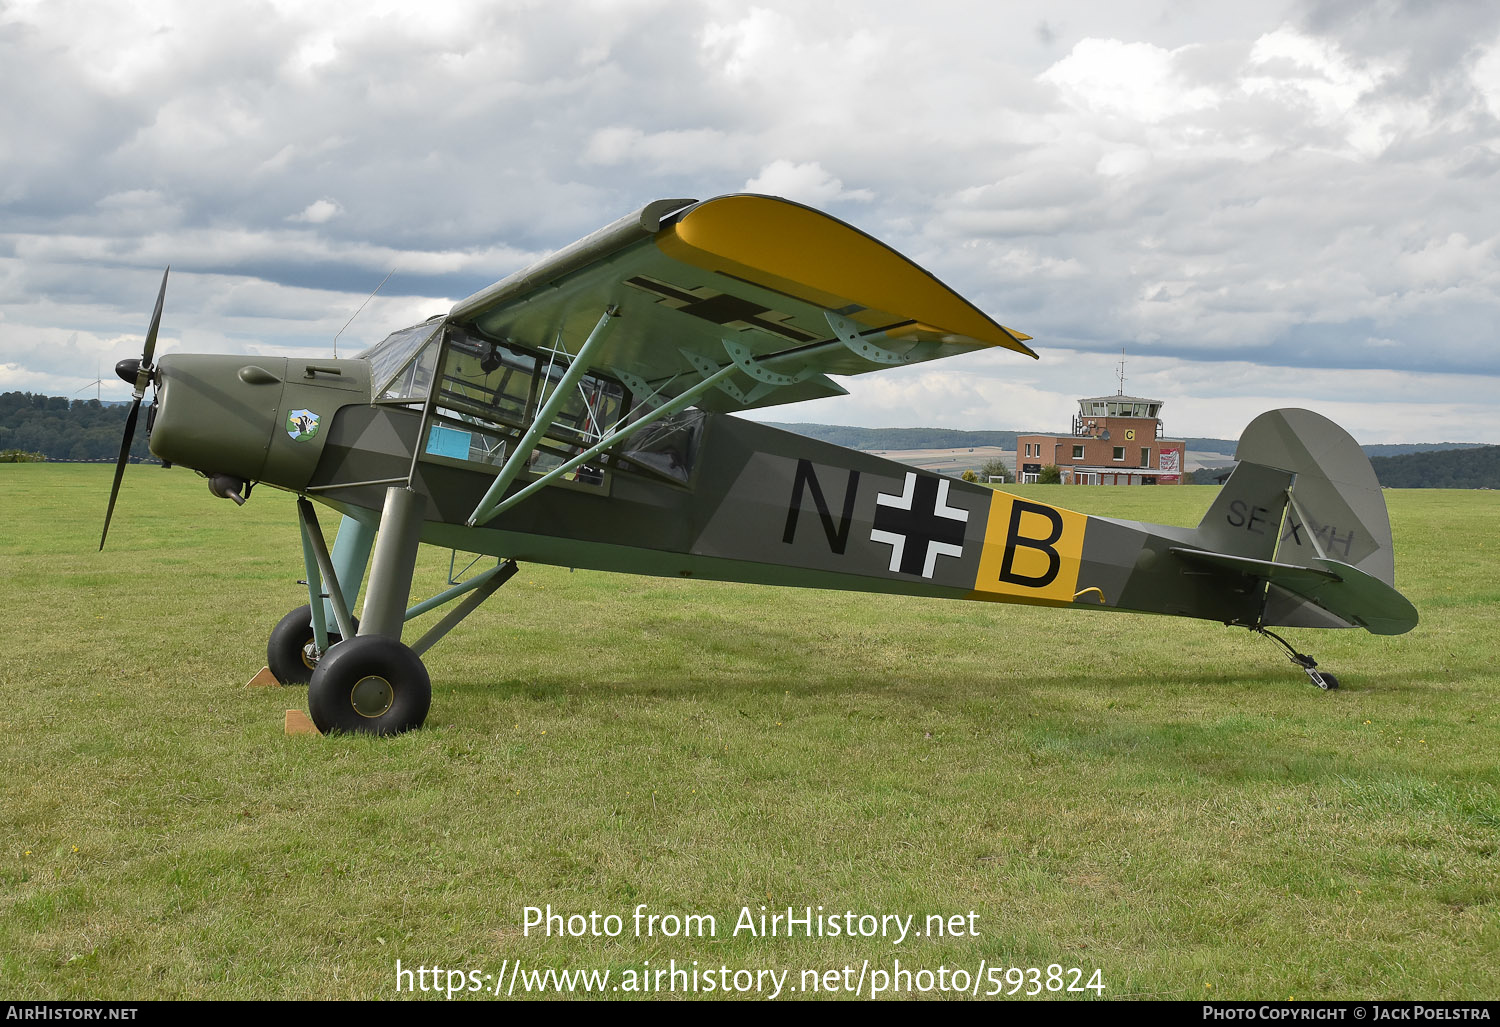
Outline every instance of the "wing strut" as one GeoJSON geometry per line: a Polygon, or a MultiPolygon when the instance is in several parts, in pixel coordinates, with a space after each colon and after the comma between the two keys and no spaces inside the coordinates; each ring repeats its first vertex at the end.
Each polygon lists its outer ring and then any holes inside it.
{"type": "MultiPolygon", "coordinates": [[[[672,399],[635,421],[610,433],[595,445],[548,472],[516,493],[486,509],[483,500],[467,523],[478,527],[546,485],[560,478],[651,423],[682,410],[696,401],[701,394],[718,385],[740,368],[732,362],[715,371],[672,399]]],[[[497,491],[493,485],[485,499],[497,491]]]]}
{"type": "Polygon", "coordinates": [[[571,394],[573,389],[590,367],[589,360],[603,338],[607,327],[619,309],[611,305],[603,314],[554,389],[535,416],[531,425],[515,446],[506,462],[468,519],[467,524],[472,527],[485,522],[492,517],[505,490],[523,470],[538,439],[553,423],[563,403],[571,394]]]}
{"type": "Polygon", "coordinates": [[[468,527],[480,527],[545,486],[565,476],[655,421],[676,413],[695,403],[708,389],[719,388],[741,403],[752,403],[773,390],[820,376],[807,365],[790,374],[771,371],[764,362],[790,354],[779,354],[757,359],[747,347],[730,338],[721,340],[731,361],[723,366],[694,351],[683,349],[682,354],[701,376],[699,380],[669,400],[656,406],[657,392],[645,395],[649,387],[643,380],[617,370],[610,370],[654,409],[629,423],[614,428],[589,447],[506,498],[503,494],[523,470],[538,438],[550,427],[565,395],[590,367],[589,359],[617,307],[607,310],[566,371],[557,388],[550,395],[467,520],[468,527]],[[747,394],[729,379],[736,373],[744,374],[757,384],[747,394]]]}

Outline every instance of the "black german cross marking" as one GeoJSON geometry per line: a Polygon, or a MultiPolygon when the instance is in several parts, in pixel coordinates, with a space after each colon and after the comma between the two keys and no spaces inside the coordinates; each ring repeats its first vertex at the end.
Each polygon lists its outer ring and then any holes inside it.
{"type": "Polygon", "coordinates": [[[902,495],[878,494],[870,540],[893,547],[889,570],[932,578],[937,556],[962,556],[968,513],[966,509],[950,507],[947,503],[949,481],[945,479],[907,472],[902,495]]]}
{"type": "Polygon", "coordinates": [[[804,489],[809,489],[831,551],[839,556],[845,553],[853,520],[852,516],[858,489],[859,471],[849,470],[840,521],[835,522],[811,461],[799,458],[797,465],[782,541],[788,544],[794,542],[797,525],[801,511],[804,489]]]}
{"type": "Polygon", "coordinates": [[[626,280],[626,284],[661,297],[658,302],[695,317],[726,327],[740,325],[761,330],[795,342],[811,342],[819,337],[784,322],[789,316],[743,298],[702,287],[688,291],[645,276],[635,276],[626,280]]]}

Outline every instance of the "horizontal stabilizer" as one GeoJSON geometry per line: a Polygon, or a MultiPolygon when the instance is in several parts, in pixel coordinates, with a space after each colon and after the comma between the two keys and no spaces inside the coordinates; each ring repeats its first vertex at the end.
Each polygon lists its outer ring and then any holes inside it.
{"type": "Polygon", "coordinates": [[[1169,550],[1172,554],[1196,563],[1233,570],[1264,581],[1311,603],[1351,626],[1362,627],[1376,634],[1402,634],[1417,625],[1418,615],[1413,605],[1390,585],[1352,565],[1325,558],[1313,558],[1307,566],[1242,557],[1183,547],[1174,547],[1169,550]]]}

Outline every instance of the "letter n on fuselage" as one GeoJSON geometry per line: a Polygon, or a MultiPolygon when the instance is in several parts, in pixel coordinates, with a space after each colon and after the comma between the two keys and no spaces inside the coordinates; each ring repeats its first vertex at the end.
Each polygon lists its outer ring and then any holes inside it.
{"type": "Polygon", "coordinates": [[[805,490],[810,493],[830,549],[834,554],[843,555],[847,546],[853,521],[853,513],[858,490],[859,471],[849,470],[843,500],[841,517],[836,523],[812,463],[806,459],[798,459],[782,541],[788,544],[794,542],[805,490]]]}

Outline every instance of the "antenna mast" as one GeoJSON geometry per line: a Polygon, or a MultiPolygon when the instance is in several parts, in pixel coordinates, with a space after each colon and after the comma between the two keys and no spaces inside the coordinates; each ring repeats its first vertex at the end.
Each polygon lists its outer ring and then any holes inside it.
{"type": "Polygon", "coordinates": [[[375,296],[398,268],[394,267],[359,307],[335,336],[333,343],[333,357],[337,359],[337,343],[339,338],[363,309],[375,296]]]}

